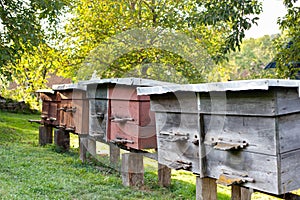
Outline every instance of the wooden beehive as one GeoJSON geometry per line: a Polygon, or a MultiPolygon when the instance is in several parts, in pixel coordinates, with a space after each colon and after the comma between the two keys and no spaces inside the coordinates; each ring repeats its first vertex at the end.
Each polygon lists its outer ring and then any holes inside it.
{"type": "Polygon", "coordinates": [[[300,188],[300,122],[300,110],[299,87],[300,81],[292,80],[268,80],[235,81],[224,83],[201,84],[150,88],[138,88],[139,94],[144,95],[151,95],[151,109],[156,112],[158,147],[158,161],[171,167],[184,169],[199,173],[201,177],[218,178],[218,183],[229,185],[236,184],[274,194],[282,194],[300,188]],[[197,117],[185,117],[187,113],[191,113],[195,108],[197,117]],[[196,151],[192,144],[197,144],[195,137],[199,138],[199,145],[196,151]],[[177,102],[190,102],[188,106],[177,102]],[[195,150],[194,155],[189,152],[195,150]]]}
{"type": "Polygon", "coordinates": [[[58,109],[59,105],[60,107],[61,100],[59,95],[55,91],[47,89],[41,89],[43,90],[38,90],[37,93],[39,94],[40,98],[42,101],[42,107],[41,120],[41,124],[48,126],[55,127],[59,125],[60,117],[58,109]]]}
{"type": "Polygon", "coordinates": [[[76,84],[65,84],[63,85],[53,85],[53,90],[56,92],[60,99],[60,103],[57,109],[59,113],[59,123],[57,127],[63,130],[77,134],[88,134],[88,124],[89,108],[88,101],[86,98],[86,87],[76,84]]]}
{"type": "Polygon", "coordinates": [[[155,112],[158,148],[158,162],[174,169],[182,169],[194,172],[195,173],[200,173],[199,166],[199,136],[198,129],[199,125],[198,121],[197,100],[195,93],[183,92],[177,92],[175,93],[168,93],[161,95],[151,95],[151,109],[155,112]]]}
{"type": "Polygon", "coordinates": [[[121,78],[117,79],[94,79],[82,83],[87,85],[87,97],[90,103],[90,135],[95,135],[101,141],[115,143],[129,149],[147,149],[156,148],[156,142],[154,113],[150,111],[150,99],[147,95],[142,97],[137,96],[136,89],[139,86],[151,86],[164,84],[161,82],[137,78],[121,78]]]}

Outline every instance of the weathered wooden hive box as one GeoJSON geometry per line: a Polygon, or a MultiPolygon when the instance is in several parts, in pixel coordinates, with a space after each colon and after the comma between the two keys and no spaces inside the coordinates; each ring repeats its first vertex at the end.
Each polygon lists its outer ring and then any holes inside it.
{"type": "MultiPolygon", "coordinates": [[[[199,121],[197,106],[197,95],[193,92],[178,91],[174,92],[165,92],[172,88],[172,86],[166,86],[168,87],[146,88],[139,88],[140,94],[151,94],[151,110],[155,112],[157,141],[158,145],[158,162],[174,169],[182,169],[199,174],[200,173],[199,164],[199,121]]],[[[181,86],[175,86],[176,88],[181,86]]]]}
{"type": "Polygon", "coordinates": [[[88,101],[86,98],[86,87],[78,84],[65,84],[61,85],[53,85],[53,89],[60,98],[60,103],[56,108],[59,113],[59,123],[57,127],[69,132],[77,134],[88,134],[88,128],[89,106],[88,101]]]}
{"type": "Polygon", "coordinates": [[[158,147],[158,161],[169,166],[181,167],[199,174],[203,177],[217,178],[219,183],[227,185],[236,184],[274,194],[282,194],[300,188],[300,108],[299,87],[300,81],[292,80],[278,80],[268,79],[265,80],[233,81],[224,83],[217,83],[148,88],[139,88],[138,93],[142,95],[151,95],[151,109],[156,112],[158,147]],[[190,106],[179,103],[189,96],[190,106]],[[200,139],[198,149],[194,146],[198,137],[200,139]],[[187,117],[187,113],[194,116],[187,117]]]}
{"type": "Polygon", "coordinates": [[[156,142],[154,113],[150,111],[150,100],[149,96],[137,96],[136,88],[139,86],[143,87],[150,86],[161,85],[164,83],[147,79],[133,78],[117,78],[115,79],[94,79],[82,82],[82,84],[87,84],[87,97],[90,103],[90,135],[96,135],[101,141],[115,143],[123,146],[127,148],[138,149],[149,149],[157,147],[156,142]]]}
{"type": "Polygon", "coordinates": [[[61,100],[59,95],[54,91],[50,89],[42,89],[37,91],[38,95],[39,93],[39,97],[42,101],[41,123],[41,124],[49,126],[55,127],[59,125],[60,117],[59,113],[58,108],[60,105],[61,100]]]}

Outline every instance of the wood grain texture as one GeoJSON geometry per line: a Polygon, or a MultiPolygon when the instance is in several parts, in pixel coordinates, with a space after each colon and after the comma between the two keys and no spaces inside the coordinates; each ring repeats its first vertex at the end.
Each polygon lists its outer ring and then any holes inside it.
{"type": "Polygon", "coordinates": [[[197,113],[197,97],[195,93],[191,92],[178,92],[174,93],[168,93],[160,95],[151,95],[151,111],[168,112],[189,113],[197,113]]]}
{"type": "Polygon", "coordinates": [[[144,182],[144,173],[143,156],[136,153],[125,153],[123,154],[122,155],[122,164],[121,169],[122,181],[124,186],[136,186],[138,187],[143,186],[144,182]]]}
{"type": "Polygon", "coordinates": [[[276,121],[274,117],[264,117],[244,116],[212,115],[204,115],[205,143],[212,143],[216,142],[221,139],[223,143],[230,142],[245,142],[248,144],[244,150],[242,151],[246,151],[259,153],[273,155],[277,155],[276,142],[276,121]]]}
{"type": "Polygon", "coordinates": [[[276,104],[275,95],[273,90],[264,91],[258,90],[252,90],[254,91],[221,92],[199,93],[200,103],[200,113],[215,114],[239,115],[258,116],[272,116],[276,115],[276,104]]]}
{"type": "Polygon", "coordinates": [[[53,141],[53,128],[51,126],[43,125],[44,126],[39,126],[39,145],[43,146],[47,144],[51,144],[53,141]]]}
{"type": "Polygon", "coordinates": [[[248,182],[243,184],[243,186],[267,192],[277,194],[279,193],[279,177],[278,170],[277,157],[269,155],[255,153],[243,151],[226,151],[218,150],[214,149],[210,146],[205,145],[206,155],[206,176],[218,179],[222,173],[228,174],[232,174],[253,179],[255,182],[248,182]]]}
{"type": "Polygon", "coordinates": [[[100,141],[106,142],[107,140],[107,120],[109,116],[109,107],[108,109],[109,104],[108,100],[104,99],[100,100],[101,99],[90,99],[89,102],[89,134],[92,135],[97,135],[97,139],[98,137],[100,141]]]}
{"type": "Polygon", "coordinates": [[[280,189],[279,194],[281,194],[292,191],[293,190],[299,189],[300,185],[300,172],[299,174],[300,168],[300,159],[299,161],[300,155],[300,150],[296,150],[294,151],[293,151],[281,154],[280,159],[280,168],[281,182],[279,186],[280,189]]]}
{"type": "Polygon", "coordinates": [[[200,178],[198,175],[196,178],[196,200],[217,200],[217,187],[216,180],[211,178],[200,178]]]}
{"type": "Polygon", "coordinates": [[[62,149],[62,150],[67,151],[69,150],[70,146],[70,133],[61,129],[58,129],[54,131],[54,141],[55,145],[62,149]]]}
{"type": "Polygon", "coordinates": [[[119,147],[115,145],[110,143],[109,146],[110,161],[110,165],[115,168],[115,169],[119,171],[120,167],[120,149],[119,147]]]}
{"type": "Polygon", "coordinates": [[[300,131],[299,133],[300,127],[300,113],[296,113],[298,114],[294,114],[286,115],[278,117],[278,131],[279,137],[278,135],[280,148],[280,153],[283,153],[295,150],[300,149],[300,131]]]}
{"type": "Polygon", "coordinates": [[[168,167],[162,164],[158,163],[158,184],[163,187],[169,187],[171,184],[171,169],[168,167]]]}
{"type": "Polygon", "coordinates": [[[180,163],[190,163],[192,167],[185,169],[187,170],[199,174],[199,145],[198,118],[197,114],[192,114],[166,113],[156,113],[156,122],[158,149],[158,159],[159,163],[163,164],[175,169],[180,166],[180,163]],[[170,133],[170,135],[167,134],[170,133]]]}

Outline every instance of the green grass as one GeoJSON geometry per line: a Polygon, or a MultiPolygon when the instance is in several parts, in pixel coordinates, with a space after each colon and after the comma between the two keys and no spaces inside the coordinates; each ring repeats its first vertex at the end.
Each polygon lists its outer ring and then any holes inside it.
{"type": "MultiPolygon", "coordinates": [[[[172,171],[172,185],[168,188],[159,187],[157,183],[157,164],[155,161],[145,158],[145,186],[141,189],[136,188],[124,187],[119,173],[106,166],[108,161],[107,157],[99,157],[100,162],[89,162],[82,165],[78,155],[78,142],[76,136],[71,136],[71,152],[61,153],[51,144],[41,148],[38,144],[38,124],[32,124],[27,121],[29,119],[39,119],[38,115],[29,115],[10,113],[0,111],[0,199],[70,199],[74,200],[95,199],[99,199],[103,200],[110,199],[177,199],[195,199],[195,176],[190,173],[182,171],[172,171]]],[[[218,199],[223,200],[230,200],[230,188],[218,186],[218,199]]],[[[258,193],[253,195],[253,199],[276,199],[258,193]]]]}

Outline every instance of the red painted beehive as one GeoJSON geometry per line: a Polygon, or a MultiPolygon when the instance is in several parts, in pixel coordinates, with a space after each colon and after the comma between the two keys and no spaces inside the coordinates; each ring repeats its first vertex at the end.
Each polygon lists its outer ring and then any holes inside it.
{"type": "Polygon", "coordinates": [[[155,125],[155,118],[154,113],[150,111],[150,100],[149,96],[137,96],[136,87],[142,87],[162,85],[167,83],[147,79],[133,78],[121,78],[117,79],[93,79],[89,81],[86,81],[88,97],[90,102],[90,134],[100,134],[104,141],[114,143],[129,149],[151,149],[157,147],[155,125]]]}
{"type": "Polygon", "coordinates": [[[86,98],[86,91],[85,87],[79,85],[73,84],[65,84],[63,85],[54,85],[52,89],[56,92],[60,99],[60,103],[57,109],[59,117],[59,123],[56,128],[60,128],[66,131],[78,134],[88,134],[88,118],[89,112],[88,105],[88,101],[86,98]]]}
{"type": "Polygon", "coordinates": [[[41,124],[54,127],[59,126],[60,116],[58,109],[60,106],[61,101],[59,96],[58,93],[52,90],[44,89],[41,90],[38,90],[37,93],[39,93],[40,97],[40,98],[42,101],[42,107],[41,120],[41,124]]]}

